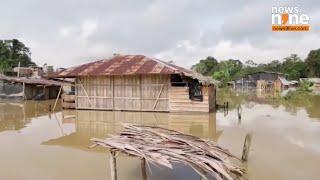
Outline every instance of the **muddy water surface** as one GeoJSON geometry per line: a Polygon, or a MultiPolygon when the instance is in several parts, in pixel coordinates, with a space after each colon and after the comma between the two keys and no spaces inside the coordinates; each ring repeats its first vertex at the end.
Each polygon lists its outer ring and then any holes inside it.
{"type": "MultiPolygon", "coordinates": [[[[53,113],[48,113],[49,105],[53,106],[54,101],[43,101],[39,102],[29,101],[23,103],[5,102],[0,103],[0,179],[109,179],[109,172],[108,155],[104,149],[89,149],[90,137],[105,137],[109,134],[118,133],[122,128],[121,123],[133,123],[159,126],[176,130],[203,138],[212,140],[227,148],[234,154],[240,157],[241,155],[244,138],[247,133],[252,133],[252,145],[247,166],[250,179],[319,179],[320,175],[319,167],[320,163],[320,96],[305,95],[285,100],[272,93],[241,93],[219,92],[219,103],[230,102],[228,113],[220,110],[216,113],[159,113],[95,111],[60,111],[53,113]],[[241,106],[241,119],[238,118],[237,107],[241,106]]],[[[149,178],[157,180],[164,179],[168,180],[179,179],[199,179],[198,175],[190,168],[175,164],[173,171],[166,168],[150,166],[151,170],[148,174],[149,178]]],[[[121,155],[118,158],[118,179],[123,180],[141,179],[140,166],[139,160],[121,155]]]]}

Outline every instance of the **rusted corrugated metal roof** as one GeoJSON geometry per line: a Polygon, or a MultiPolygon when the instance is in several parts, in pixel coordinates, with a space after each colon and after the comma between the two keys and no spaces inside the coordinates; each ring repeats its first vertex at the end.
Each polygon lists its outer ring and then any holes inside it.
{"type": "Polygon", "coordinates": [[[59,72],[53,74],[51,77],[61,77],[65,78],[68,77],[91,76],[97,76],[120,75],[124,75],[147,74],[180,74],[197,79],[201,80],[202,76],[204,81],[208,81],[208,78],[201,75],[191,70],[186,69],[160,60],[159,59],[147,57],[143,55],[119,55],[113,57],[109,59],[96,61],[66,69],[59,72]]]}
{"type": "Polygon", "coordinates": [[[0,75],[0,80],[3,80],[16,83],[22,83],[36,85],[54,86],[60,86],[65,85],[70,83],[59,82],[59,81],[43,79],[29,78],[22,78],[12,77],[8,76],[0,75]]]}

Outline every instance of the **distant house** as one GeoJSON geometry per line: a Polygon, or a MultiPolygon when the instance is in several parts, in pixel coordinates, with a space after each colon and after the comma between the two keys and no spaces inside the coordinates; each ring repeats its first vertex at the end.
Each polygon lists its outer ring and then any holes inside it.
{"type": "Polygon", "coordinates": [[[117,55],[109,59],[97,61],[81,65],[75,67],[60,71],[51,76],[57,78],[75,78],[75,109],[109,110],[148,111],[180,112],[183,111],[194,111],[207,112],[215,110],[216,100],[216,88],[215,83],[211,78],[203,76],[195,72],[154,58],[147,57],[143,55],[117,55]]]}
{"type": "Polygon", "coordinates": [[[29,78],[22,78],[12,77],[1,75],[0,76],[0,98],[3,99],[16,99],[27,100],[36,99],[38,100],[53,99],[57,97],[59,90],[59,89],[63,84],[63,83],[56,81],[43,79],[29,78]]]}
{"type": "Polygon", "coordinates": [[[13,67],[13,72],[17,75],[15,76],[24,77],[28,77],[32,76],[33,71],[32,68],[28,67],[15,67],[14,69],[13,67]]]}
{"type": "Polygon", "coordinates": [[[292,85],[294,84],[287,80],[286,79],[284,74],[283,73],[264,71],[260,72],[258,72],[250,74],[247,74],[247,75],[232,82],[229,84],[233,84],[234,88],[237,89],[284,89],[288,88],[292,85]]]}
{"type": "Polygon", "coordinates": [[[14,67],[13,70],[14,75],[18,77],[28,77],[37,78],[41,78],[44,74],[43,68],[38,66],[32,66],[30,67],[14,67]]]}

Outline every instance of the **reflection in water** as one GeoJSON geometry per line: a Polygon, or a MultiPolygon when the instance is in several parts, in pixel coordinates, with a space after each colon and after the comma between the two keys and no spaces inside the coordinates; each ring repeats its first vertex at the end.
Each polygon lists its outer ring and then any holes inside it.
{"type": "Polygon", "coordinates": [[[236,109],[239,105],[243,105],[249,108],[254,108],[255,105],[262,104],[266,104],[271,106],[275,109],[283,106],[287,112],[292,113],[294,116],[300,109],[305,110],[310,118],[316,118],[320,120],[320,111],[318,110],[320,106],[320,96],[312,94],[304,93],[292,96],[290,98],[282,97],[280,92],[274,91],[258,91],[252,90],[254,91],[235,92],[230,90],[225,90],[225,89],[218,92],[219,96],[218,96],[218,103],[220,104],[224,102],[232,102],[229,107],[229,109],[236,109]]]}
{"type": "MultiPolygon", "coordinates": [[[[51,114],[49,111],[49,106],[54,104],[54,101],[50,100],[46,101],[35,101],[15,102],[11,102],[7,101],[3,102],[0,103],[0,132],[2,131],[13,130],[19,130],[23,128],[34,118],[46,115],[51,116],[51,114]]],[[[58,107],[57,110],[59,108],[59,104],[58,103],[58,107]]]]}
{"type": "Polygon", "coordinates": [[[250,179],[318,179],[319,175],[318,166],[320,163],[320,143],[319,139],[320,135],[320,115],[319,110],[320,100],[320,96],[305,94],[298,94],[288,98],[280,97],[278,92],[259,92],[254,91],[248,92],[241,92],[219,91],[218,97],[220,102],[230,101],[230,111],[227,117],[220,115],[222,113],[217,113],[217,121],[218,127],[223,129],[223,133],[219,140],[219,144],[223,145],[238,156],[242,155],[240,149],[243,145],[244,137],[246,133],[252,133],[252,141],[250,155],[249,153],[248,170],[250,179]],[[238,108],[240,104],[242,108],[241,117],[241,122],[239,125],[238,108]]]}
{"type": "Polygon", "coordinates": [[[176,130],[185,133],[194,135],[199,137],[216,141],[221,133],[221,131],[216,131],[216,113],[160,113],[146,112],[100,111],[84,111],[86,110],[68,111],[63,110],[62,113],[62,124],[74,124],[74,132],[68,135],[53,139],[43,143],[46,145],[56,145],[65,146],[89,150],[87,147],[90,145],[90,139],[94,137],[99,138],[104,138],[111,134],[118,134],[123,128],[122,124],[126,123],[130,123],[161,127],[176,130]]]}
{"type": "MultiPolygon", "coordinates": [[[[222,132],[223,131],[216,131],[216,113],[181,113],[177,114],[173,113],[132,112],[110,111],[92,111],[78,110],[76,111],[62,111],[62,127],[73,124],[74,128],[73,132],[63,136],[42,142],[42,145],[47,145],[72,148],[78,149],[91,152],[106,152],[106,148],[97,148],[89,149],[90,139],[94,137],[100,138],[104,138],[111,134],[116,134],[123,130],[122,123],[130,123],[161,127],[176,130],[184,133],[196,135],[196,136],[217,141],[222,132]]],[[[169,180],[180,179],[190,179],[199,178],[197,174],[189,167],[179,164],[175,165],[173,170],[157,167],[159,166],[150,166],[152,173],[148,175],[150,179],[161,179],[165,178],[169,180]]],[[[138,159],[134,158],[122,160],[123,156],[119,158],[117,158],[119,162],[118,167],[120,171],[124,169],[127,171],[123,173],[123,177],[118,179],[140,179],[140,170],[135,167],[139,164],[138,159]],[[137,165],[127,165],[133,162],[137,165]]],[[[107,174],[109,174],[109,168],[106,168],[107,174]]],[[[109,165],[108,160],[105,165],[109,165]]]]}
{"type": "MultiPolygon", "coordinates": [[[[320,159],[320,110],[320,96],[304,94],[286,99],[280,97],[278,93],[254,92],[246,92],[242,93],[222,91],[218,93],[219,105],[229,101],[229,112],[225,117],[222,111],[210,114],[202,113],[197,114],[193,113],[182,114],[170,113],[159,113],[108,111],[64,111],[49,114],[49,105],[55,101],[28,101],[21,103],[4,102],[0,104],[0,140],[1,144],[0,179],[109,179],[108,156],[99,149],[88,149],[92,137],[104,138],[110,134],[119,133],[122,129],[122,123],[134,123],[148,125],[154,125],[176,130],[185,133],[216,141],[237,156],[241,157],[244,138],[247,133],[252,133],[252,142],[247,165],[250,179],[317,179],[320,175],[319,169],[320,159]]],[[[191,180],[200,178],[189,168],[176,165],[173,171],[165,168],[152,167],[152,174],[147,175],[153,180],[163,179],[170,180],[182,179],[191,180]]],[[[131,158],[120,155],[117,159],[119,170],[119,180],[140,179],[140,161],[135,158],[131,158]]]]}

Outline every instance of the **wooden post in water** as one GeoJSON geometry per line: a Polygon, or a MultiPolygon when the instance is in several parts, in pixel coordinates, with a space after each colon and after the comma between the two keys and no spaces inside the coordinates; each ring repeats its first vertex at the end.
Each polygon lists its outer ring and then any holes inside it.
{"type": "Polygon", "coordinates": [[[48,107],[48,114],[50,120],[51,118],[52,107],[51,103],[48,107]]]}
{"type": "Polygon", "coordinates": [[[241,119],[242,115],[241,117],[242,112],[242,108],[240,104],[237,108],[238,120],[238,124],[241,124],[241,119]]]}
{"type": "Polygon", "coordinates": [[[142,158],[141,161],[141,166],[142,180],[147,180],[146,164],[146,159],[144,158],[142,158]]]}
{"type": "Polygon", "coordinates": [[[25,89],[25,82],[23,82],[23,91],[22,89],[23,93],[23,100],[26,100],[25,89]]]}
{"type": "Polygon", "coordinates": [[[248,160],[249,150],[250,152],[251,140],[251,134],[247,133],[249,134],[246,134],[246,135],[243,148],[242,157],[242,161],[246,161],[248,160]]]}
{"type": "Polygon", "coordinates": [[[116,155],[115,151],[111,150],[110,151],[110,172],[111,180],[117,180],[117,172],[116,159],[116,155]]]}
{"type": "Polygon", "coordinates": [[[227,114],[228,114],[229,102],[226,102],[227,108],[226,106],[227,110],[227,114]]]}

